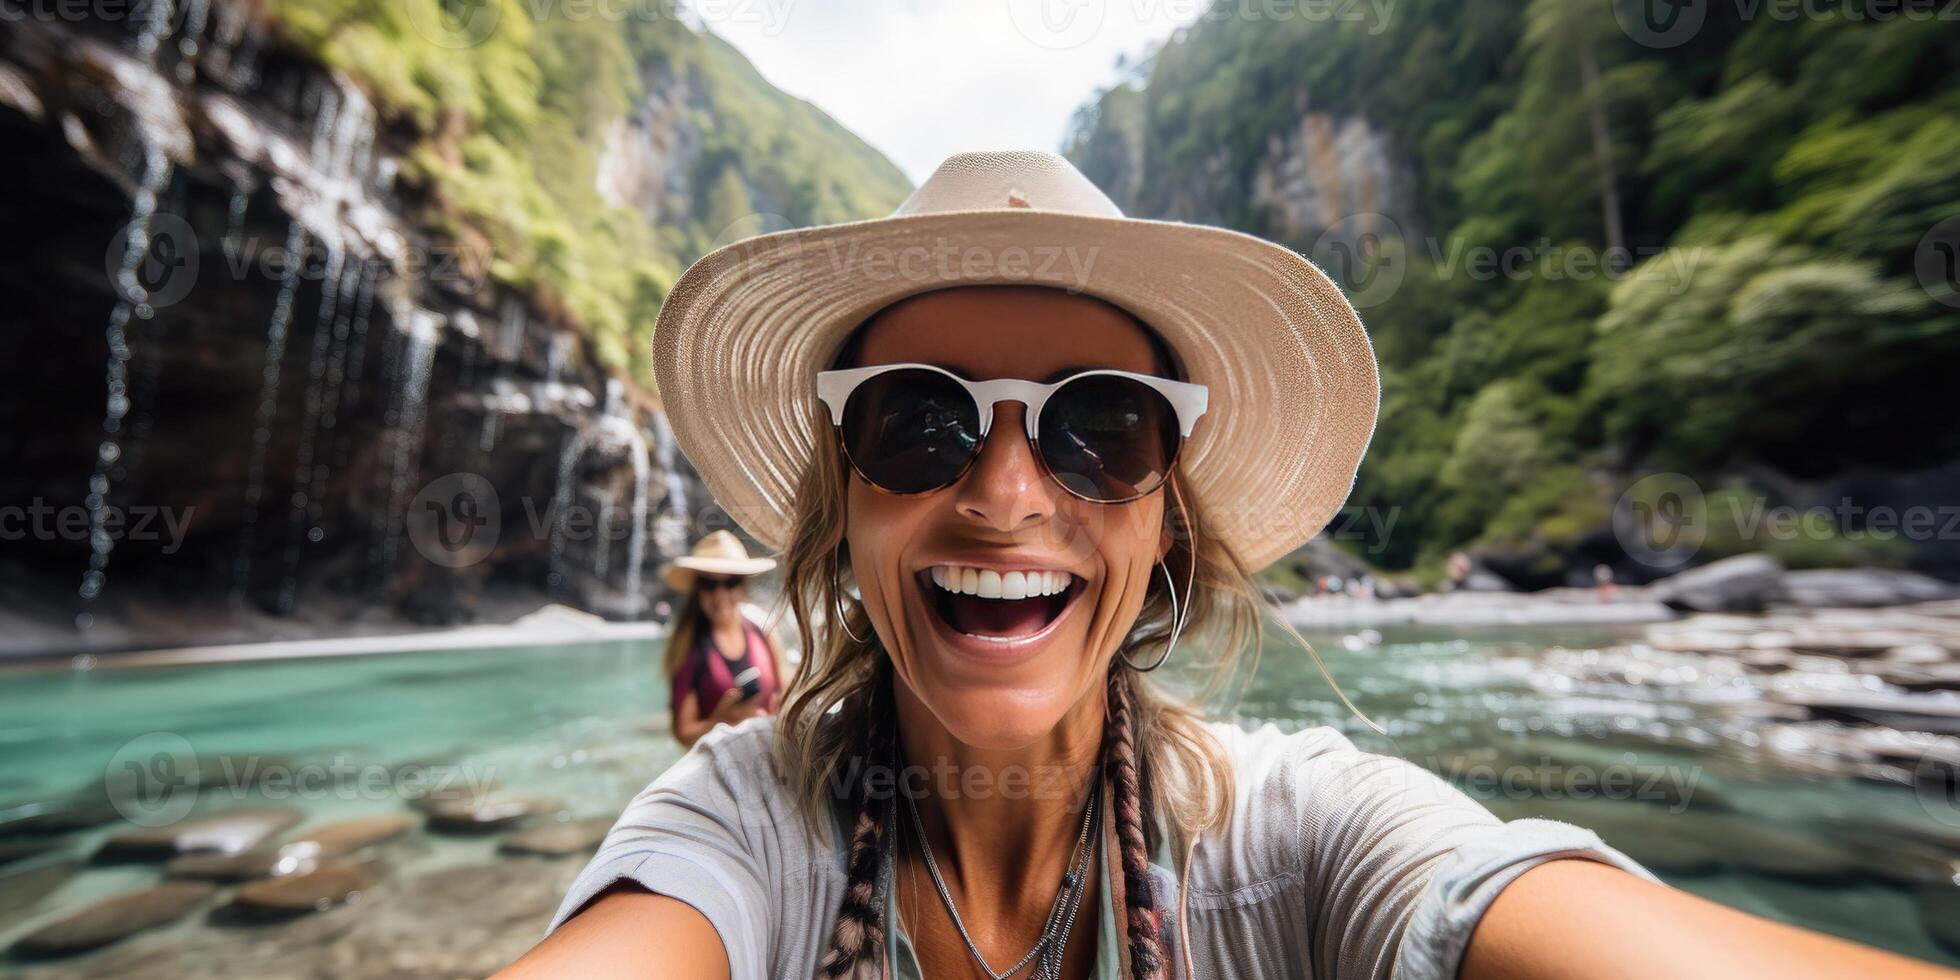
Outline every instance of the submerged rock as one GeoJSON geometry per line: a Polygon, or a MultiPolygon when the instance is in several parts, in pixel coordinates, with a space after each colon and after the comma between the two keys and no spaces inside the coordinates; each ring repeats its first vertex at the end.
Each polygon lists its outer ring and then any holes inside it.
{"type": "Polygon", "coordinates": [[[343,856],[401,835],[416,826],[416,820],[408,814],[386,814],[337,822],[301,832],[292,840],[276,846],[263,846],[237,853],[213,852],[181,855],[169,861],[163,870],[169,876],[225,881],[239,881],[296,874],[313,870],[320,862],[343,856]]]}
{"type": "Polygon", "coordinates": [[[206,880],[220,882],[236,882],[294,874],[315,867],[316,860],[308,848],[283,847],[261,848],[235,853],[213,852],[181,855],[170,860],[164,866],[164,873],[167,877],[206,880]]]}
{"type": "Polygon", "coordinates": [[[1931,937],[1950,950],[1960,954],[1960,863],[1948,866],[1950,876],[1946,881],[1926,884],[1916,890],[1915,894],[1922,922],[1931,937]]]}
{"type": "Polygon", "coordinates": [[[407,833],[418,824],[414,817],[406,814],[384,814],[374,816],[350,819],[302,831],[295,836],[295,843],[309,842],[317,846],[321,858],[329,858],[342,856],[407,833]]]}
{"type": "Polygon", "coordinates": [[[232,908],[247,916],[278,918],[320,911],[359,900],[363,891],[374,886],[376,879],[369,871],[350,865],[325,865],[302,873],[252,882],[241,887],[233,899],[232,908]]]}
{"type": "Polygon", "coordinates": [[[79,861],[66,860],[25,868],[0,876],[0,918],[32,907],[69,880],[81,866],[79,861]]]}
{"type": "Polygon", "coordinates": [[[554,857],[563,857],[596,849],[604,839],[615,821],[609,817],[557,822],[536,828],[511,834],[501,841],[499,850],[506,853],[554,857]]]}
{"type": "Polygon", "coordinates": [[[170,923],[191,912],[215,893],[216,886],[200,882],[170,881],[142,891],[116,896],[96,903],[75,914],[45,926],[16,941],[13,948],[16,953],[32,956],[57,955],[87,950],[114,942],[141,931],[170,923]]]}
{"type": "Polygon", "coordinates": [[[552,798],[518,798],[482,802],[470,801],[441,801],[425,806],[430,831],[453,833],[484,833],[510,828],[525,820],[561,809],[561,802],[552,798]]]}
{"type": "Polygon", "coordinates": [[[55,842],[43,839],[24,838],[0,840],[0,867],[48,852],[58,846],[55,842]]]}
{"type": "Polygon", "coordinates": [[[236,853],[252,849],[273,835],[299,822],[304,814],[298,809],[286,807],[248,807],[208,814],[158,828],[140,828],[119,832],[108,839],[97,853],[97,860],[159,859],[176,855],[204,852],[236,853]]]}

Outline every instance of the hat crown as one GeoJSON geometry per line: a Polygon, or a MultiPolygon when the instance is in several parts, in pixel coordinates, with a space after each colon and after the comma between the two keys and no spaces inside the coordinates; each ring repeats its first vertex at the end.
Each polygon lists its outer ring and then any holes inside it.
{"type": "Polygon", "coordinates": [[[1065,158],[1055,153],[1029,150],[967,151],[950,156],[894,211],[892,216],[982,210],[1023,209],[1063,212],[1121,219],[1124,215],[1114,202],[1065,158]]]}
{"type": "Polygon", "coordinates": [[[746,548],[734,534],[726,530],[717,530],[700,539],[691,550],[689,557],[746,560],[750,558],[746,548]]]}

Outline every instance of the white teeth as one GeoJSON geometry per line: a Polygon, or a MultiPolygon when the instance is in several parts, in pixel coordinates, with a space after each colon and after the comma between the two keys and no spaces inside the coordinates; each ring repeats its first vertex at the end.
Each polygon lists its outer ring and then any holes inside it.
{"type": "Polygon", "coordinates": [[[930,576],[935,585],[946,591],[992,599],[1021,599],[1052,595],[1065,591],[1073,583],[1073,576],[1068,572],[1041,570],[1011,571],[1003,573],[994,570],[963,566],[940,565],[930,568],[930,576]]]}

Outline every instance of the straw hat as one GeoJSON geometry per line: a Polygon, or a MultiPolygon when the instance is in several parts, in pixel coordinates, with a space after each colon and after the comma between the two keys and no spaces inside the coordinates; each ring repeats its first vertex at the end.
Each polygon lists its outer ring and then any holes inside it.
{"type": "Polygon", "coordinates": [[[1334,282],[1299,254],[1255,237],[1215,227],[1128,218],[1062,156],[1027,150],[953,155],[888,218],[764,234],[718,248],[683,273],[662,306],[653,339],[654,374],[678,443],[719,503],[756,539],[778,549],[789,540],[793,492],[824,430],[814,382],[854,327],[883,307],[918,292],[969,284],[1046,284],[1091,295],[1125,309],[1165,338],[1188,380],[1210,386],[1210,408],[1185,447],[1180,466],[1206,516],[1205,529],[1225,539],[1252,568],[1264,567],[1315,535],[1343,505],[1373,431],[1380,397],[1376,361],[1361,322],[1334,282]]]}
{"type": "Polygon", "coordinates": [[[750,556],[741,541],[728,530],[717,530],[704,537],[694,545],[689,555],[677,557],[662,568],[663,581],[678,592],[692,591],[696,573],[743,577],[762,573],[774,568],[777,562],[772,558],[750,556]]]}

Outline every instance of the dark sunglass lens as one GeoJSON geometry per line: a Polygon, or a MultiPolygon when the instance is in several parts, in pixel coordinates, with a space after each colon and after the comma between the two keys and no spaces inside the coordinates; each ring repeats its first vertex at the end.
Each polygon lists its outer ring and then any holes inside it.
{"type": "Polygon", "coordinates": [[[1042,411],[1037,432],[1041,454],[1050,471],[1069,491],[1091,500],[1125,501],[1154,491],[1164,482],[1181,440],[1174,409],[1158,391],[1140,382],[1116,376],[1096,375],[1070,382],[1053,394],[1042,411]]]}
{"type": "Polygon", "coordinates": [[[846,404],[841,432],[844,446],[853,465],[867,481],[892,493],[919,493],[943,488],[955,482],[978,450],[981,440],[977,406],[966,390],[949,377],[927,370],[905,369],[878,375],[858,386],[846,404]]]}

